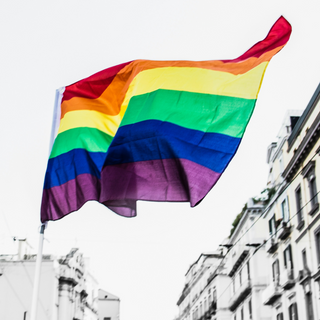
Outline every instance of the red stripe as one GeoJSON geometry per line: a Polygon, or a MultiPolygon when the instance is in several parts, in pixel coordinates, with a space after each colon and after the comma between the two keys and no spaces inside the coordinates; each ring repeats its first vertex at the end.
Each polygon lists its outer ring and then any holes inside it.
{"type": "Polygon", "coordinates": [[[230,60],[220,60],[226,62],[239,62],[247,59],[251,57],[259,57],[266,52],[267,52],[278,47],[284,46],[289,40],[292,29],[290,24],[282,15],[275,23],[272,27],[265,39],[257,43],[242,55],[236,59],[230,60]]]}
{"type": "Polygon", "coordinates": [[[74,97],[82,97],[91,99],[95,99],[99,97],[111,83],[116,75],[127,65],[131,63],[131,61],[125,63],[108,68],[90,76],[71,85],[67,86],[63,95],[62,101],[69,100],[74,97]]]}

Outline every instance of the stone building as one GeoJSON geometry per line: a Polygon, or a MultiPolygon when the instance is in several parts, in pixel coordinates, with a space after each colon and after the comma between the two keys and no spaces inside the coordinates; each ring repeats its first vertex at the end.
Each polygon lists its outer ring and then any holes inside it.
{"type": "MultiPolygon", "coordinates": [[[[77,248],[73,248],[66,256],[60,257],[56,257],[52,255],[43,255],[40,279],[39,295],[37,313],[37,319],[50,320],[98,320],[99,292],[99,286],[97,281],[93,276],[88,269],[88,262],[77,248]]],[[[19,319],[24,320],[28,320],[30,316],[30,312],[36,259],[36,255],[23,254],[23,239],[19,245],[20,249],[18,255],[0,255],[0,320],[6,320],[19,319]]]]}

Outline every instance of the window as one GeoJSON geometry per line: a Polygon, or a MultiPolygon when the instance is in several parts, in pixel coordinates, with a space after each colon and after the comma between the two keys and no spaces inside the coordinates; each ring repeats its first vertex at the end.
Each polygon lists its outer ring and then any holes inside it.
{"type": "Polygon", "coordinates": [[[216,301],[217,299],[217,293],[215,289],[213,291],[213,300],[216,301]]]}
{"type": "Polygon", "coordinates": [[[282,174],[284,170],[284,167],[282,153],[281,156],[279,158],[280,172],[280,174],[282,174]]]}
{"type": "Polygon", "coordinates": [[[303,177],[307,179],[308,182],[310,199],[311,207],[314,208],[318,204],[317,193],[316,183],[315,170],[315,161],[310,161],[307,166],[303,169],[302,173],[303,177]]]}
{"type": "Polygon", "coordinates": [[[313,312],[312,297],[313,296],[309,293],[305,295],[306,304],[307,318],[308,320],[312,320],[314,319],[313,312]]]}
{"type": "Polygon", "coordinates": [[[283,313],[279,313],[278,315],[277,313],[277,318],[275,319],[279,320],[283,320],[283,313]]]}
{"type": "Polygon", "coordinates": [[[317,194],[316,181],[315,176],[314,174],[310,174],[308,177],[309,186],[310,198],[312,207],[315,206],[318,202],[317,198],[317,194]]]}
{"type": "Polygon", "coordinates": [[[320,228],[317,228],[315,232],[315,237],[316,247],[316,251],[318,263],[320,266],[320,228]]]}
{"type": "Polygon", "coordinates": [[[252,319],[252,303],[251,298],[248,303],[249,317],[249,319],[252,319]]]}
{"type": "Polygon", "coordinates": [[[242,284],[242,271],[240,268],[239,275],[239,281],[241,287],[242,284]]]}
{"type": "Polygon", "coordinates": [[[291,245],[287,245],[289,246],[284,250],[284,265],[287,270],[289,270],[293,269],[293,265],[292,254],[291,245]]]}
{"type": "Polygon", "coordinates": [[[269,234],[272,235],[275,233],[275,215],[273,215],[269,221],[269,234]]]}
{"type": "Polygon", "coordinates": [[[272,269],[273,281],[274,282],[277,284],[279,283],[279,276],[280,272],[279,267],[279,261],[277,258],[272,265],[272,269]]]}
{"type": "Polygon", "coordinates": [[[289,319],[292,320],[298,320],[297,305],[298,304],[294,303],[290,305],[289,308],[289,319]]]}
{"type": "Polygon", "coordinates": [[[302,252],[302,257],[303,267],[304,269],[308,269],[307,264],[307,262],[306,249],[303,249],[302,252]]]}
{"type": "Polygon", "coordinates": [[[240,315],[241,319],[242,320],[244,320],[244,312],[242,307],[240,313],[241,317],[240,315]]]}
{"type": "Polygon", "coordinates": [[[111,320],[111,318],[109,317],[104,317],[103,320],[111,320]]]}
{"type": "Polygon", "coordinates": [[[304,219],[303,215],[302,206],[302,197],[300,185],[299,186],[295,191],[296,203],[297,214],[298,224],[304,219]]]}
{"type": "Polygon", "coordinates": [[[249,281],[250,279],[250,269],[249,260],[247,263],[247,275],[249,281]]]}
{"type": "Polygon", "coordinates": [[[282,201],[281,205],[282,213],[282,217],[284,222],[288,222],[289,220],[289,214],[288,201],[288,197],[287,197],[282,201]]]}

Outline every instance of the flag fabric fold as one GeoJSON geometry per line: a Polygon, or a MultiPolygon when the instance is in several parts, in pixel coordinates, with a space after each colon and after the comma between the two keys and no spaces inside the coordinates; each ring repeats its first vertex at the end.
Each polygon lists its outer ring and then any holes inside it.
{"type": "Polygon", "coordinates": [[[266,67],[273,56],[282,49],[289,39],[292,28],[285,18],[280,17],[270,31],[265,39],[257,43],[237,59],[229,60],[199,61],[163,61],[135,60],[109,68],[59,90],[57,95],[52,137],[53,141],[45,178],[41,209],[41,221],[56,220],[80,208],[89,200],[98,201],[120,215],[131,217],[136,215],[136,200],[190,202],[191,206],[197,205],[217,182],[236,152],[254,109],[266,67]]]}

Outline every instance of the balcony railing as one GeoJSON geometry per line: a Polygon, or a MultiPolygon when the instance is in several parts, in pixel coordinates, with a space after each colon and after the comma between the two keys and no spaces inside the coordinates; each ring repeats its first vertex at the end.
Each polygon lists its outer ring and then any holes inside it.
{"type": "Polygon", "coordinates": [[[251,280],[246,280],[246,282],[245,280],[239,289],[238,287],[238,289],[233,296],[230,301],[229,308],[232,312],[236,309],[239,304],[248,296],[252,289],[251,280]]]}
{"type": "Polygon", "coordinates": [[[278,241],[276,237],[272,237],[268,242],[267,240],[266,247],[266,251],[271,254],[272,254],[277,250],[278,246],[278,241]]]}
{"type": "Polygon", "coordinates": [[[303,268],[305,269],[300,270],[298,276],[298,280],[301,285],[305,284],[303,283],[309,280],[311,276],[311,273],[309,269],[307,268],[303,268]]]}
{"type": "Polygon", "coordinates": [[[280,278],[280,283],[283,289],[286,290],[287,290],[293,287],[295,284],[294,274],[293,269],[288,269],[281,273],[280,278]]]}
{"type": "Polygon", "coordinates": [[[291,227],[290,222],[287,222],[283,221],[280,228],[278,237],[280,238],[278,239],[284,240],[290,235],[291,231],[291,227]]]}
{"type": "Polygon", "coordinates": [[[262,293],[262,300],[265,305],[271,305],[280,297],[282,293],[282,289],[278,281],[273,281],[262,293]]]}

